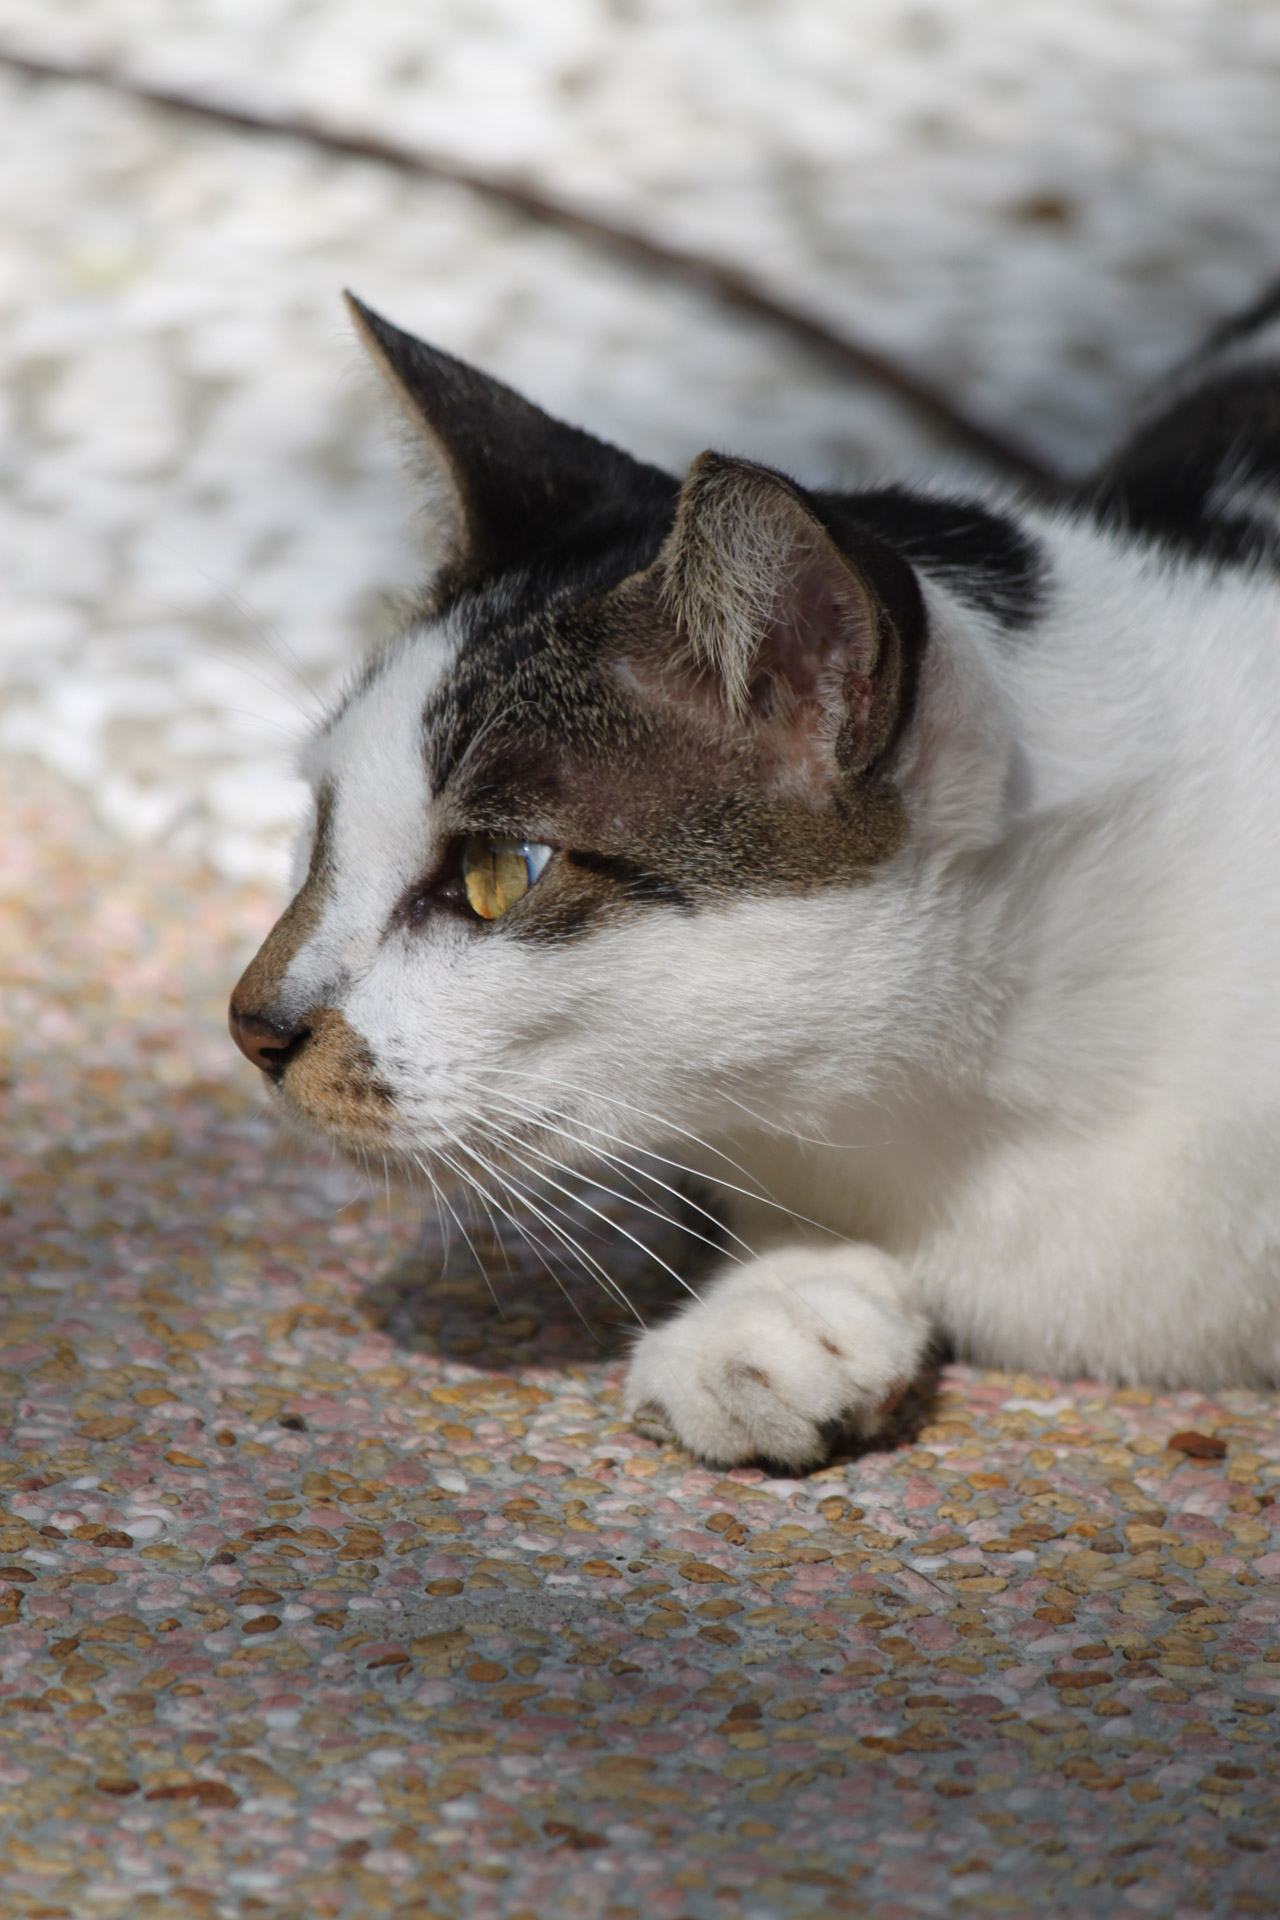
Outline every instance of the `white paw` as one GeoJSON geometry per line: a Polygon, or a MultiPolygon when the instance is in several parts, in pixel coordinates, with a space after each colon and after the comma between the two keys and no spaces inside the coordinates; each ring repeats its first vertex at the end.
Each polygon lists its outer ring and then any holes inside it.
{"type": "Polygon", "coordinates": [[[799,1469],[820,1463],[840,1433],[872,1434],[917,1369],[928,1339],[928,1326],[907,1273],[888,1256],[862,1245],[839,1249],[786,1248],[730,1271],[668,1324],[639,1338],[625,1384],[628,1411],[639,1427],[657,1436],[665,1431],[712,1465],[727,1466],[762,1458],[799,1469]]]}

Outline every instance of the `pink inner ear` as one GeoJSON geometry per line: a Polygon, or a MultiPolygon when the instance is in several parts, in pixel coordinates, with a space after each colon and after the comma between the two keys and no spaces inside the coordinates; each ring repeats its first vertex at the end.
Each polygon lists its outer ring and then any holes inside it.
{"type": "Polygon", "coordinates": [[[782,682],[798,702],[820,701],[834,705],[856,693],[849,677],[870,677],[877,661],[877,623],[874,610],[860,582],[826,543],[796,547],[784,576],[775,611],[757,653],[752,684],[753,699],[766,692],[768,682],[782,682]]]}

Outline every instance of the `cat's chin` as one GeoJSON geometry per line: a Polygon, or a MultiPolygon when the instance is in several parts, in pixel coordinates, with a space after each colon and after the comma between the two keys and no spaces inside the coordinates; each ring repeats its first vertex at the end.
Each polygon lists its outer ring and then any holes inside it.
{"type": "Polygon", "coordinates": [[[382,1188],[387,1185],[420,1199],[426,1188],[437,1202],[448,1201],[467,1191],[467,1184],[454,1167],[444,1164],[427,1146],[404,1140],[403,1129],[393,1124],[381,1127],[346,1124],[315,1115],[290,1098],[288,1088],[275,1084],[270,1096],[270,1107],[282,1135],[300,1150],[314,1152],[318,1147],[342,1158],[350,1167],[382,1188]]]}
{"type": "Polygon", "coordinates": [[[339,1154],[354,1167],[366,1172],[376,1165],[381,1180],[384,1171],[397,1180],[409,1181],[413,1166],[412,1155],[385,1123],[362,1124],[358,1118],[336,1119],[314,1112],[291,1096],[289,1089],[277,1083],[269,1090],[268,1105],[279,1129],[288,1141],[302,1150],[322,1149],[339,1154]]]}

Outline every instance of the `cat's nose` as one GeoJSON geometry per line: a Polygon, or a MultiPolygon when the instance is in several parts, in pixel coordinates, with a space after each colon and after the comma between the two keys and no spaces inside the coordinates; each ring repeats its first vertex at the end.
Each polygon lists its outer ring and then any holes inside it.
{"type": "Polygon", "coordinates": [[[302,1025],[292,1026],[239,1010],[233,999],[229,1008],[228,1020],[231,1036],[242,1053],[256,1066],[273,1078],[278,1078],[288,1061],[308,1035],[309,1029],[302,1025]]]}

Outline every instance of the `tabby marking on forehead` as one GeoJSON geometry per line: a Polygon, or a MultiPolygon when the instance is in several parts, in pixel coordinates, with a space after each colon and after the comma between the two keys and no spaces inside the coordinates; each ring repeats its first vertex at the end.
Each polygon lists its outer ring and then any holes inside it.
{"type": "Polygon", "coordinates": [[[631,910],[658,905],[686,909],[753,893],[795,892],[846,886],[896,853],[906,832],[902,800],[889,778],[840,780],[834,793],[810,791],[801,776],[778,763],[768,733],[735,723],[705,701],[691,700],[686,675],[667,677],[659,670],[653,594],[631,583],[616,594],[523,631],[521,663],[495,687],[484,649],[464,648],[449,682],[429,706],[424,722],[427,753],[443,812],[462,830],[534,839],[561,847],[565,854],[500,926],[502,938],[560,939],[631,910]]]}

